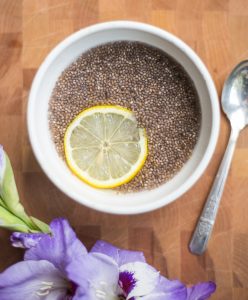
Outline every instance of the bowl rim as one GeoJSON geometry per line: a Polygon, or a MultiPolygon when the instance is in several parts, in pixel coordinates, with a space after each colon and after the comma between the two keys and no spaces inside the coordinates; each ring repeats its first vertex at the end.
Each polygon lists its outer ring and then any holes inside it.
{"type": "Polygon", "coordinates": [[[53,184],[69,197],[81,204],[101,212],[124,215],[128,215],[148,212],[162,207],[172,202],[181,196],[190,189],[203,174],[210,161],[215,149],[219,135],[220,123],[220,110],[217,92],[211,75],[202,61],[192,48],[191,48],[179,38],[168,32],[152,25],[133,21],[110,21],[108,22],[100,23],[83,28],[67,37],[51,50],[40,66],[33,80],[29,96],[27,108],[27,122],[28,134],[31,145],[36,158],[45,174],[46,174],[53,184]],[[109,205],[98,205],[93,202],[85,201],[83,197],[80,197],[72,191],[68,191],[65,185],[59,180],[56,177],[45,161],[42,152],[36,142],[37,139],[33,124],[33,113],[35,110],[35,100],[37,91],[44,74],[49,66],[58,55],[70,44],[90,34],[101,31],[112,29],[131,29],[144,31],[157,36],[168,41],[185,53],[201,74],[206,84],[210,100],[212,116],[212,120],[211,125],[212,127],[207,147],[203,155],[203,158],[197,167],[192,173],[190,177],[177,189],[168,196],[154,202],[140,204],[133,207],[112,207],[109,205]]]}

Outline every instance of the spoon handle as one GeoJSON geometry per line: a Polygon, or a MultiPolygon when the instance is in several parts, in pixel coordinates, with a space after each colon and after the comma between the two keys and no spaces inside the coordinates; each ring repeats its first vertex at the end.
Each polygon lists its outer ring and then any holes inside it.
{"type": "Polygon", "coordinates": [[[201,255],[206,250],[208,241],[211,235],[221,198],[231,163],[235,147],[239,132],[238,130],[233,130],[232,130],[226,150],[217,174],[203,210],[199,219],[190,243],[189,248],[192,253],[197,255],[201,255]]]}

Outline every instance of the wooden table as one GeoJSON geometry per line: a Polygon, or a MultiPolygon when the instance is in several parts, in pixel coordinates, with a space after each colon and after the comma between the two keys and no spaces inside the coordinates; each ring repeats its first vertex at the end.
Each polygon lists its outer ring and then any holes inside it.
{"type": "MultiPolygon", "coordinates": [[[[220,95],[222,85],[227,75],[234,65],[248,56],[248,0],[81,0],[0,0],[0,141],[4,146],[12,161],[21,198],[29,213],[48,222],[55,217],[62,216],[68,218],[85,244],[89,247],[98,239],[104,239],[118,246],[143,251],[149,262],[171,279],[178,278],[187,283],[194,283],[205,280],[214,280],[219,287],[212,299],[225,300],[248,300],[248,294],[248,163],[248,130],[241,134],[238,144],[211,241],[205,255],[198,257],[191,255],[188,250],[188,242],[212,182],[225,147],[229,133],[229,125],[222,114],[220,138],[214,156],[204,175],[190,191],[173,203],[157,211],[137,216],[115,216],[99,213],[77,204],[59,191],[47,178],[41,170],[34,157],[27,137],[26,118],[27,97],[34,74],[49,51],[59,42],[73,32],[88,25],[103,21],[125,19],[147,22],[172,32],[191,46],[204,61],[213,77],[220,95]]],[[[1,229],[0,234],[0,266],[2,270],[22,257],[21,251],[13,248],[8,244],[9,233],[1,229]]]]}

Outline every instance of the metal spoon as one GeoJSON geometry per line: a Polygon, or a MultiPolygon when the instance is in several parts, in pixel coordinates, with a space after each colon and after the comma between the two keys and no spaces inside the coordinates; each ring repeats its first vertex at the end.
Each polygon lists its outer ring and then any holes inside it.
{"type": "Polygon", "coordinates": [[[221,198],[233,155],[236,143],[239,133],[248,123],[248,60],[246,60],[237,65],[231,73],[225,83],[222,93],[222,107],[230,122],[231,126],[231,132],[228,144],[217,174],[203,210],[196,227],[189,246],[191,252],[195,254],[200,255],[206,250],[207,244],[212,232],[221,198]]]}

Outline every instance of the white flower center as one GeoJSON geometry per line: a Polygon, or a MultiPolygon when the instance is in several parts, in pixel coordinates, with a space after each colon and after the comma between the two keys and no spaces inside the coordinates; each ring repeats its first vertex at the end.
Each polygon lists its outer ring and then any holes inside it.
{"type": "Polygon", "coordinates": [[[44,281],[40,283],[42,284],[40,285],[42,285],[36,293],[39,296],[45,296],[49,294],[54,284],[53,282],[48,282],[44,281]]]}

